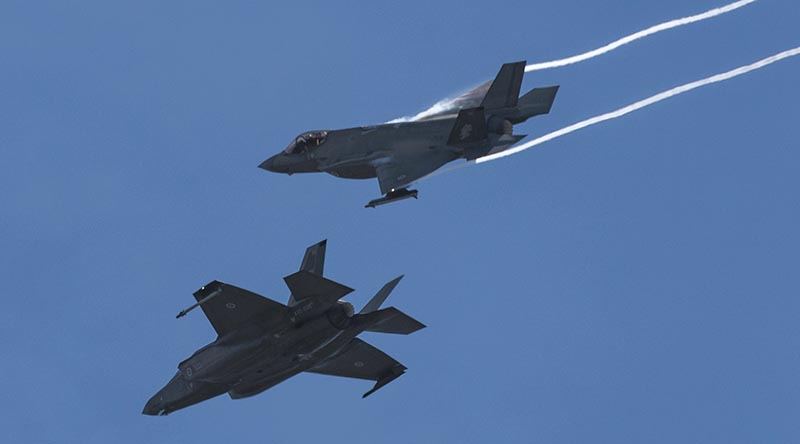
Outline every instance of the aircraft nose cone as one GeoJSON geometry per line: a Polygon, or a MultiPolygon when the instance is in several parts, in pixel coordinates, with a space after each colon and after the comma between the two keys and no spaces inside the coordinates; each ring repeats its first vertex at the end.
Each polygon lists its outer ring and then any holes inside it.
{"type": "Polygon", "coordinates": [[[148,401],[143,409],[142,414],[154,416],[159,414],[162,410],[161,406],[160,406],[158,401],[155,396],[148,401]]]}
{"type": "Polygon", "coordinates": [[[258,166],[261,168],[276,173],[292,174],[306,172],[314,172],[318,171],[316,160],[310,159],[305,155],[289,155],[280,153],[267,159],[258,166]]]}
{"type": "Polygon", "coordinates": [[[263,161],[259,166],[259,167],[268,171],[274,172],[278,172],[275,169],[275,157],[277,156],[273,156],[263,161]]]}

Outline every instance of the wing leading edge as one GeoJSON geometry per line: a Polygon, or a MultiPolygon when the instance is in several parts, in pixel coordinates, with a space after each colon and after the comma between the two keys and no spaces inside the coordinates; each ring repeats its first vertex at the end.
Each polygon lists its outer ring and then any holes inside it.
{"type": "Polygon", "coordinates": [[[222,336],[240,327],[255,317],[276,321],[287,316],[287,307],[280,303],[241,288],[215,280],[195,292],[194,296],[208,319],[219,336],[222,336]]]}

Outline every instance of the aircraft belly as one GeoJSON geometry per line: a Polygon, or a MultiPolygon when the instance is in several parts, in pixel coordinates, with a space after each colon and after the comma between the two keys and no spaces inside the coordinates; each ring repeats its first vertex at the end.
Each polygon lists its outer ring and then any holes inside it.
{"type": "MultiPolygon", "coordinates": [[[[251,365],[245,370],[240,369],[236,384],[228,393],[232,399],[238,399],[256,395],[306,370],[315,364],[319,359],[317,351],[327,348],[337,337],[336,333],[327,328],[312,334],[310,338],[306,338],[288,345],[277,355],[273,353],[268,356],[261,356],[258,362],[251,365]]],[[[324,357],[328,356],[324,353],[318,353],[324,357]]]]}
{"type": "Polygon", "coordinates": [[[258,394],[299,373],[310,367],[319,359],[318,352],[337,339],[341,331],[332,327],[326,318],[311,320],[295,331],[273,332],[280,335],[271,337],[271,346],[262,348],[239,362],[223,375],[217,375],[223,380],[232,382],[233,388],[227,392],[231,398],[238,399],[258,394]]]}
{"type": "Polygon", "coordinates": [[[185,397],[177,400],[170,406],[164,409],[166,414],[204,401],[220,395],[226,392],[227,386],[223,384],[206,383],[198,382],[189,382],[187,385],[190,391],[185,397]]]}
{"type": "Polygon", "coordinates": [[[325,172],[339,178],[356,179],[367,179],[376,177],[375,169],[372,165],[365,161],[361,162],[354,162],[349,164],[339,165],[329,169],[326,169],[325,172]]]}
{"type": "Polygon", "coordinates": [[[286,347],[284,354],[286,356],[292,356],[300,360],[304,360],[311,357],[318,350],[340,335],[342,331],[332,326],[327,319],[320,319],[307,324],[302,327],[303,331],[292,344],[286,347]]]}
{"type": "Polygon", "coordinates": [[[292,368],[284,371],[271,374],[265,377],[245,380],[238,384],[228,391],[229,396],[233,399],[240,399],[256,395],[292,377],[301,372],[301,369],[292,368]]]}

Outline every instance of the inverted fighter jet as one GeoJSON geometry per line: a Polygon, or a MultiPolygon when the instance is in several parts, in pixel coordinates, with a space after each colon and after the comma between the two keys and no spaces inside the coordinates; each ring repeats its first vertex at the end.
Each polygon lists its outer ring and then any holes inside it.
{"type": "Polygon", "coordinates": [[[407,368],[376,348],[355,337],[364,331],[401,334],[410,334],[426,326],[393,307],[380,309],[381,305],[403,276],[388,283],[355,315],[353,305],[342,300],[352,289],[323,277],[326,240],[308,248],[299,271],[283,278],[292,293],[286,305],[224,282],[214,281],[194,292],[197,303],[179,313],[180,318],[199,305],[218,335],[215,341],[203,347],[178,365],[178,373],[146,403],[142,413],[149,415],[164,415],[225,393],[235,400],[256,395],[293,376],[305,372],[371,380],[376,384],[362,396],[368,396],[403,374],[407,368]]]}
{"type": "Polygon", "coordinates": [[[306,132],[295,138],[286,149],[261,163],[259,167],[272,172],[291,174],[297,173],[324,172],[337,177],[355,179],[377,178],[384,197],[370,201],[366,206],[372,207],[412,197],[417,198],[417,191],[407,189],[411,184],[435,171],[447,163],[460,158],[471,160],[507,149],[526,136],[513,134],[513,126],[537,115],[549,113],[559,86],[534,89],[518,98],[526,62],[504,64],[494,81],[472,91],[453,103],[454,107],[416,120],[337,130],[322,130],[306,132]]]}

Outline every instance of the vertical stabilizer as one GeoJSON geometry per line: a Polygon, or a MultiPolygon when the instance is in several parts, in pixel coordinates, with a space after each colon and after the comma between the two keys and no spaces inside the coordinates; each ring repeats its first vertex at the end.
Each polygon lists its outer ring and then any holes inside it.
{"type": "Polygon", "coordinates": [[[485,110],[516,107],[526,64],[525,60],[520,62],[508,63],[503,65],[492,83],[481,104],[485,110]]]}
{"type": "Polygon", "coordinates": [[[403,277],[402,275],[384,285],[379,291],[361,310],[358,314],[364,314],[372,312],[378,310],[388,296],[403,277]]]}
{"type": "MultiPolygon", "coordinates": [[[[305,271],[319,276],[323,276],[325,256],[326,253],[327,239],[307,248],[299,270],[300,271],[305,271]]],[[[296,298],[291,294],[287,305],[291,306],[296,304],[296,298]]]]}
{"type": "Polygon", "coordinates": [[[487,127],[484,109],[479,107],[460,110],[450,133],[447,144],[453,146],[463,148],[477,143],[483,141],[487,138],[487,127]]]}
{"type": "Polygon", "coordinates": [[[328,240],[324,240],[307,248],[300,269],[302,271],[309,271],[322,277],[323,273],[327,241],[328,240]]]}

